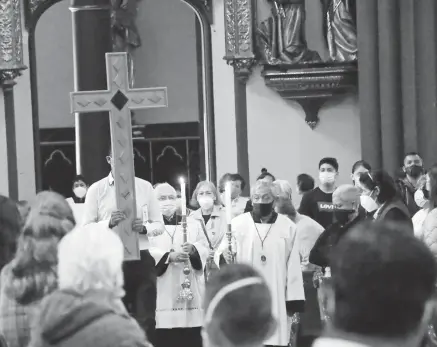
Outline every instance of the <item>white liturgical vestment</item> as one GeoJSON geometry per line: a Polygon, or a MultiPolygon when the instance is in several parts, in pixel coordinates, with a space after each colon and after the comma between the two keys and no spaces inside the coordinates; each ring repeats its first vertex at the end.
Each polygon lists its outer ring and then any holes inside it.
{"type": "MultiPolygon", "coordinates": [[[[296,226],[288,217],[278,214],[276,221],[272,224],[255,223],[249,212],[232,219],[232,228],[236,251],[236,262],[249,264],[259,271],[263,276],[271,291],[272,296],[273,314],[279,324],[274,335],[263,344],[267,345],[288,346],[290,338],[290,331],[286,308],[286,301],[294,301],[305,300],[303,281],[300,263],[299,247],[296,235],[296,226]]],[[[215,261],[218,262],[219,257],[229,245],[226,236],[216,253],[215,261]]]]}
{"type": "Polygon", "coordinates": [[[83,203],[75,203],[73,199],[74,198],[67,198],[66,200],[70,206],[73,212],[74,217],[76,222],[76,224],[81,225],[83,224],[83,218],[85,211],[85,204],[83,203]]]}
{"type": "MultiPolygon", "coordinates": [[[[203,325],[203,309],[202,307],[205,283],[204,276],[204,270],[209,251],[208,248],[208,243],[199,222],[189,217],[187,221],[187,241],[195,247],[200,258],[202,266],[201,270],[196,270],[191,267],[191,273],[188,275],[191,282],[191,287],[194,297],[193,301],[181,301],[177,299],[182,288],[181,285],[185,279],[185,275],[183,273],[184,263],[176,263],[172,262],[168,263],[168,259],[165,260],[168,265],[167,269],[162,275],[157,277],[157,294],[156,325],[156,329],[186,328],[199,327],[203,325]]],[[[150,245],[149,252],[154,259],[156,264],[163,260],[163,257],[172,249],[177,252],[182,252],[181,246],[183,243],[183,231],[181,225],[165,225],[165,232],[158,236],[150,237],[150,245]]]]}
{"type": "MultiPolygon", "coordinates": [[[[114,181],[111,172],[108,176],[90,186],[87,193],[84,206],[83,224],[100,223],[108,225],[111,217],[111,214],[117,210],[116,203],[116,193],[114,181]]],[[[158,201],[153,188],[149,182],[135,177],[135,191],[137,214],[137,218],[143,218],[144,222],[148,221],[147,226],[148,233],[155,229],[162,229],[163,225],[163,219],[158,201]]],[[[146,237],[142,242],[147,244],[140,244],[140,249],[147,249],[149,244],[146,237]]]]}

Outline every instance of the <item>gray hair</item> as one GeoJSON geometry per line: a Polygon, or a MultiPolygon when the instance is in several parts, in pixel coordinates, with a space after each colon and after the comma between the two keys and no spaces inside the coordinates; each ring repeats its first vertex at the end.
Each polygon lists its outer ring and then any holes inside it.
{"type": "Polygon", "coordinates": [[[123,285],[123,277],[122,266],[124,255],[124,248],[121,240],[117,234],[104,225],[100,224],[91,224],[85,226],[76,228],[64,237],[59,244],[58,251],[58,274],[59,288],[72,290],[81,294],[94,290],[103,291],[116,297],[120,298],[124,296],[123,285]]]}
{"type": "Polygon", "coordinates": [[[251,189],[251,198],[260,191],[264,193],[263,194],[267,193],[268,194],[274,199],[276,199],[272,189],[273,187],[273,185],[264,181],[258,180],[255,184],[251,189]]]}
{"type": "Polygon", "coordinates": [[[167,188],[171,189],[174,194],[177,195],[176,189],[173,186],[166,182],[162,183],[155,184],[154,189],[157,196],[158,194],[160,189],[163,188],[167,188]]]}
{"type": "Polygon", "coordinates": [[[292,199],[292,187],[290,183],[288,181],[284,180],[277,180],[272,183],[272,189],[273,193],[275,196],[275,198],[281,198],[292,199]]]}

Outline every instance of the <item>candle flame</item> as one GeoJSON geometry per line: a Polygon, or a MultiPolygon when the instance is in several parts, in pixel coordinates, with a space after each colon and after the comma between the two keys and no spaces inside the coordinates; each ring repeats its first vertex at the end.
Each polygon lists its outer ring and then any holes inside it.
{"type": "Polygon", "coordinates": [[[181,177],[180,180],[179,178],[180,184],[184,184],[185,182],[183,177],[181,177]]]}

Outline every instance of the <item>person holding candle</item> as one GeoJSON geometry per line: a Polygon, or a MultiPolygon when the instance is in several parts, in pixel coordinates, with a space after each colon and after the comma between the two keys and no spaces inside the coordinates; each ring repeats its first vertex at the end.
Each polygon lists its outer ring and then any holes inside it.
{"type": "MultiPolygon", "coordinates": [[[[200,223],[192,218],[187,218],[186,235],[185,241],[182,216],[177,213],[176,201],[177,197],[175,189],[166,182],[155,186],[155,191],[164,218],[165,233],[150,239],[150,253],[154,259],[157,273],[157,291],[156,332],[155,347],[174,347],[179,346],[202,347],[201,328],[203,323],[202,296],[204,289],[204,270],[209,251],[208,244],[200,223]],[[192,300],[181,299],[181,285],[187,278],[190,282],[190,288],[192,295],[192,300]]],[[[184,191],[183,183],[180,191],[184,191]]],[[[182,193],[182,201],[185,200],[182,193]]]]}
{"type": "Polygon", "coordinates": [[[220,196],[214,184],[209,181],[201,181],[197,186],[193,194],[191,205],[194,206],[198,206],[199,208],[191,213],[190,217],[200,222],[204,234],[207,240],[209,249],[210,251],[205,271],[206,280],[219,268],[214,263],[213,259],[215,251],[222,241],[226,234],[227,228],[227,223],[225,210],[222,208],[222,204],[220,196]]]}

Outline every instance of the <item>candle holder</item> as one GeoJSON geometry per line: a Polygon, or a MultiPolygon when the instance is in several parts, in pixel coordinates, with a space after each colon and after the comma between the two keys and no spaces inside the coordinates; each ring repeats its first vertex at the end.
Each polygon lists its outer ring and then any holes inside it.
{"type": "Polygon", "coordinates": [[[226,234],[228,242],[228,250],[231,256],[231,263],[235,263],[235,257],[233,252],[232,241],[232,233],[231,224],[228,224],[227,226],[227,230],[226,234]]]}
{"type": "MultiPolygon", "coordinates": [[[[194,299],[194,295],[191,289],[191,282],[189,276],[190,278],[191,270],[190,265],[190,261],[189,259],[184,263],[183,274],[185,275],[185,279],[181,285],[181,289],[178,297],[178,301],[190,302],[194,299]]],[[[183,231],[183,239],[184,243],[186,243],[188,239],[187,234],[187,219],[186,215],[182,215],[182,219],[181,224],[183,231]]]]}

